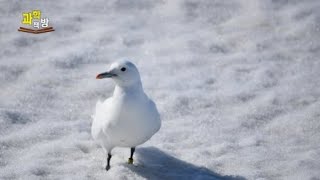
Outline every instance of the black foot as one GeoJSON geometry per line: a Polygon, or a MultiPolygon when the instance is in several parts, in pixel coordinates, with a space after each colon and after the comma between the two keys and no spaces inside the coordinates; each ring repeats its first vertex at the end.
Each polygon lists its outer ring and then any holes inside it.
{"type": "Polygon", "coordinates": [[[135,151],[135,147],[132,147],[131,150],[130,158],[128,160],[128,164],[133,164],[133,155],[135,151]]]}
{"type": "Polygon", "coordinates": [[[128,164],[133,164],[133,158],[129,158],[128,160],[128,164]]]}
{"type": "Polygon", "coordinates": [[[107,172],[110,168],[110,166],[108,164],[105,169],[106,169],[107,172]]]}

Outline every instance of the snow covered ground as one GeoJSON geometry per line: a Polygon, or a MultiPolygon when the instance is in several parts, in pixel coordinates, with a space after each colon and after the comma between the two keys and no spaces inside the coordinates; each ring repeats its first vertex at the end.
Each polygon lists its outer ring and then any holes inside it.
{"type": "Polygon", "coordinates": [[[141,1],[119,0],[115,1],[89,0],[78,1],[48,0],[0,0],[0,7],[0,171],[0,179],[181,179],[320,179],[320,0],[294,0],[184,0],[171,1],[167,0],[141,1]],[[140,71],[145,90],[156,102],[163,120],[162,129],[149,141],[137,149],[135,159],[139,166],[130,166],[126,164],[130,149],[115,149],[109,173],[103,169],[106,157],[101,148],[93,143],[90,133],[91,118],[96,101],[111,96],[113,83],[107,80],[95,80],[95,74],[105,71],[111,61],[127,58],[136,63],[140,71]],[[39,8],[57,31],[38,35],[18,32],[23,12],[39,8]]]}

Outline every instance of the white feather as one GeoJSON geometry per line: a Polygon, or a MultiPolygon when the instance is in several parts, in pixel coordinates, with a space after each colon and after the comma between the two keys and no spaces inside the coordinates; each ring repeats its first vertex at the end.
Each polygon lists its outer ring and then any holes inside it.
{"type": "Polygon", "coordinates": [[[139,74],[134,65],[127,61],[122,62],[118,62],[112,65],[111,64],[111,71],[118,73],[116,81],[116,85],[113,96],[105,100],[104,102],[98,101],[96,105],[96,109],[92,126],[92,136],[109,154],[114,147],[135,147],[149,140],[160,128],[161,122],[159,114],[155,104],[143,91],[139,74]],[[128,67],[127,73],[116,70],[124,66],[128,67]]]}

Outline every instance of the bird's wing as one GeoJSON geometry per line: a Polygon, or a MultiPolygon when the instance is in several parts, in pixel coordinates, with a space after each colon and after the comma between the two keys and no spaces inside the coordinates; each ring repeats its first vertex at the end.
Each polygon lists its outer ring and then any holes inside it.
{"type": "Polygon", "coordinates": [[[99,115],[101,111],[100,111],[102,108],[103,102],[99,100],[98,100],[96,104],[95,115],[94,114],[95,117],[99,116],[99,115]]]}
{"type": "Polygon", "coordinates": [[[103,102],[99,100],[98,100],[96,104],[96,108],[94,118],[95,119],[99,121],[101,121],[105,120],[107,113],[108,110],[110,106],[111,102],[111,98],[109,98],[107,99],[103,102]]]}
{"type": "Polygon", "coordinates": [[[160,118],[160,115],[157,109],[156,105],[152,99],[149,99],[149,107],[151,107],[151,111],[152,110],[155,115],[156,113],[157,118],[160,118]]]}
{"type": "Polygon", "coordinates": [[[154,120],[153,124],[154,130],[153,129],[154,133],[158,131],[160,129],[161,125],[161,118],[156,105],[152,99],[149,99],[149,104],[148,102],[149,106],[147,114],[148,113],[150,113],[150,117],[154,117],[152,118],[150,118],[154,120]]]}
{"type": "Polygon", "coordinates": [[[95,113],[93,116],[92,130],[92,134],[95,139],[99,138],[102,134],[100,133],[103,133],[103,129],[105,125],[107,122],[107,115],[108,108],[110,105],[111,98],[108,98],[103,102],[99,100],[97,101],[96,106],[95,113]]]}

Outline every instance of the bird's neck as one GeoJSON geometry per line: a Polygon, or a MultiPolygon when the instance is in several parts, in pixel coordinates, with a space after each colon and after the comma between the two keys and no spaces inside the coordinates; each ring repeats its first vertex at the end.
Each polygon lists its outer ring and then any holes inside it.
{"type": "Polygon", "coordinates": [[[141,82],[137,83],[133,84],[135,85],[126,86],[122,86],[116,85],[114,91],[113,95],[116,96],[120,96],[128,94],[137,95],[141,94],[142,92],[143,94],[143,88],[141,82]]]}

